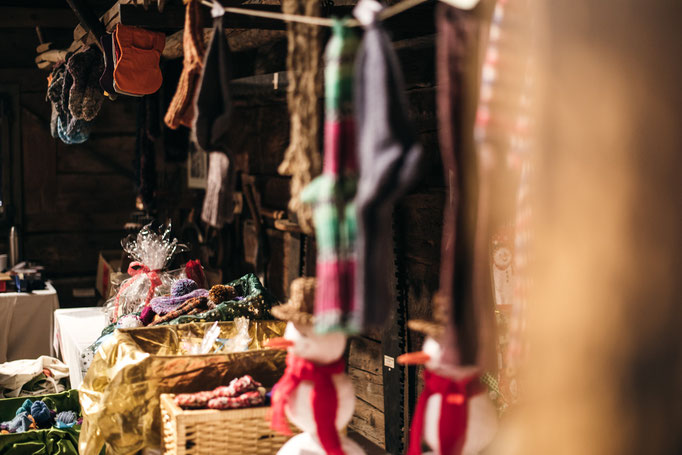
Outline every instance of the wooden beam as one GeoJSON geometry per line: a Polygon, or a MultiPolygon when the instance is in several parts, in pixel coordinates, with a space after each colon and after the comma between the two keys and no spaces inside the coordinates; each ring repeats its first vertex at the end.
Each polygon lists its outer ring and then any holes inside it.
{"type": "Polygon", "coordinates": [[[103,25],[86,2],[83,0],[66,0],[81,25],[88,31],[93,33],[97,41],[106,33],[105,29],[103,25]]]}
{"type": "Polygon", "coordinates": [[[15,7],[2,7],[0,10],[0,28],[24,28],[36,26],[54,28],[64,28],[69,29],[74,27],[78,23],[72,11],[66,8],[37,8],[15,7]]]}

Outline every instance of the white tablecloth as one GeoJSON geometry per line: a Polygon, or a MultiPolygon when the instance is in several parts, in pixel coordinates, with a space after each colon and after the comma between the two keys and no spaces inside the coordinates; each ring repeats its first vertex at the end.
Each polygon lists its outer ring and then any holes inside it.
{"type": "Polygon", "coordinates": [[[78,388],[83,379],[80,360],[83,351],[95,342],[106,325],[105,315],[101,307],[87,307],[85,308],[61,309],[54,311],[54,350],[61,354],[62,359],[69,367],[69,374],[72,389],[78,388]]]}
{"type": "Polygon", "coordinates": [[[50,283],[47,283],[47,289],[30,293],[0,293],[0,363],[22,359],[35,359],[43,355],[55,355],[52,348],[53,312],[59,308],[57,293],[50,283]]]}

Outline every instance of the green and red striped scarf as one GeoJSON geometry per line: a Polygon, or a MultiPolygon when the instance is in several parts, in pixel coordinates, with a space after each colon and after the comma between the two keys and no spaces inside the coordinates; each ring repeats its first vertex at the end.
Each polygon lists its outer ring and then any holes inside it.
{"type": "Polygon", "coordinates": [[[338,331],[356,334],[359,330],[360,314],[354,298],[355,266],[356,211],[353,203],[357,182],[357,160],[355,148],[355,125],[353,115],[353,80],[355,55],[360,42],[353,29],[345,26],[345,20],[338,20],[334,24],[332,34],[325,51],[325,139],[323,173],[311,182],[301,193],[302,202],[312,204],[317,246],[317,288],[315,304],[315,330],[319,333],[338,331]]]}

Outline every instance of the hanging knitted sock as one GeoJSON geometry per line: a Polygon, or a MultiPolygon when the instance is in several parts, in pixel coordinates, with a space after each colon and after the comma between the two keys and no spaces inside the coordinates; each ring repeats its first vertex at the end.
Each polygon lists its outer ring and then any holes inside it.
{"type": "Polygon", "coordinates": [[[385,322],[395,300],[390,286],[393,267],[392,214],[395,201],[411,187],[419,176],[419,165],[423,154],[408,116],[403,79],[398,60],[388,35],[376,17],[383,6],[375,0],[362,0],[353,12],[363,23],[365,31],[355,68],[355,112],[358,134],[358,154],[360,174],[355,202],[358,214],[356,303],[362,320],[357,322],[364,328],[371,325],[380,326],[385,322]]]}
{"type": "Polygon", "coordinates": [[[66,67],[73,79],[73,83],[70,89],[68,105],[70,112],[74,118],[89,121],[93,120],[99,112],[104,101],[104,97],[99,84],[99,78],[104,69],[104,63],[102,53],[94,46],[82,51],[74,54],[68,61],[66,67]]]}
{"type": "MultiPolygon", "coordinates": [[[[313,231],[311,207],[301,203],[300,194],[303,189],[321,170],[321,159],[318,145],[319,141],[319,124],[320,116],[318,101],[321,95],[321,85],[319,75],[320,36],[319,27],[291,22],[287,22],[288,44],[287,67],[289,82],[287,97],[290,119],[290,142],[278,170],[279,174],[291,176],[289,209],[297,215],[298,222],[304,232],[310,235],[313,231]]],[[[320,16],[320,2],[316,0],[282,0],[282,12],[289,14],[299,14],[309,16],[320,16]]]]}
{"type": "Polygon", "coordinates": [[[209,152],[209,162],[207,186],[202,209],[201,219],[212,227],[221,228],[224,224],[232,221],[234,214],[234,209],[233,194],[235,183],[235,173],[234,166],[227,154],[220,152],[209,152]]]}
{"type": "Polygon", "coordinates": [[[201,5],[199,0],[187,0],[183,38],[183,68],[177,88],[164,119],[165,123],[169,128],[176,129],[181,125],[191,127],[194,117],[194,97],[197,85],[201,75],[202,61],[204,56],[203,29],[201,25],[201,5]]]}

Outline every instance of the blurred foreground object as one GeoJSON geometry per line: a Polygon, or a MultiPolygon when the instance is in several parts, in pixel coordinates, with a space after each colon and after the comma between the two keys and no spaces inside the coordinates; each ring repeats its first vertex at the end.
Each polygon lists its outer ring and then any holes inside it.
{"type": "Polygon", "coordinates": [[[682,3],[625,0],[615,5],[611,2],[547,2],[537,21],[544,28],[542,68],[543,92],[540,131],[541,144],[537,171],[536,266],[527,327],[531,349],[525,376],[527,392],[524,407],[492,453],[575,455],[682,454],[682,375],[680,325],[682,309],[680,305],[682,249],[678,234],[682,231],[682,196],[679,173],[682,162],[682,133],[678,125],[682,112],[682,65],[671,56],[680,55],[679,22],[682,3]]]}

